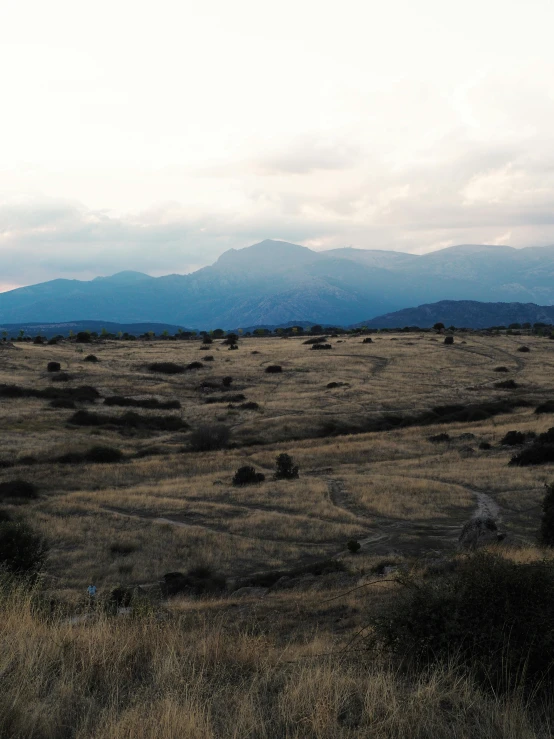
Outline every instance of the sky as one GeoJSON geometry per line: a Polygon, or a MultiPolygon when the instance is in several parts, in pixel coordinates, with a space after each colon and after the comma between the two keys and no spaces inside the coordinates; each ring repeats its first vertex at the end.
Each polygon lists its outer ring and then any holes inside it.
{"type": "Polygon", "coordinates": [[[468,0],[459,4],[437,0],[334,0],[282,0],[273,4],[262,0],[98,1],[90,5],[67,0],[20,0],[0,4],[0,290],[60,277],[86,279],[131,268],[154,275],[189,272],[214,261],[226,249],[244,247],[267,238],[282,239],[320,250],[345,246],[423,253],[461,243],[506,244],[517,247],[554,244],[554,3],[550,0],[468,0]]]}

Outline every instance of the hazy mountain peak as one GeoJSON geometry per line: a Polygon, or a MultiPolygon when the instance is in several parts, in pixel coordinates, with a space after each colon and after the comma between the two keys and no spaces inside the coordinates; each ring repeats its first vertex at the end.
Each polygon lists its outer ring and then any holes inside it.
{"type": "Polygon", "coordinates": [[[320,255],[306,247],[282,241],[269,239],[241,249],[231,249],[223,253],[213,267],[234,267],[242,269],[254,268],[281,269],[299,264],[314,262],[320,255]]]}
{"type": "Polygon", "coordinates": [[[141,281],[145,279],[153,279],[147,274],[131,270],[124,270],[109,276],[101,276],[94,278],[93,282],[98,281],[108,281],[121,284],[129,284],[141,281]]]}

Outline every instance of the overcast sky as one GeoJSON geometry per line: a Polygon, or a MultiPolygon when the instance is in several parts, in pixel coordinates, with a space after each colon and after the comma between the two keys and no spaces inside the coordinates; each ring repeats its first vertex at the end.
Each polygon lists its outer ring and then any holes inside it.
{"type": "Polygon", "coordinates": [[[321,249],[349,246],[423,252],[459,243],[509,244],[519,246],[554,244],[554,3],[550,0],[467,0],[462,4],[439,0],[333,0],[278,0],[131,1],[20,0],[0,4],[0,290],[57,277],[86,278],[132,268],[156,275],[189,271],[210,263],[228,247],[240,248],[269,237],[321,249]]]}

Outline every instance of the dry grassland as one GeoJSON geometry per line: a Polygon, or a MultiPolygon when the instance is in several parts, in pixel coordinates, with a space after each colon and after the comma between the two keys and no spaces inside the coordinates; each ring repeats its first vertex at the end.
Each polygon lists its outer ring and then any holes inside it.
{"type": "Polygon", "coordinates": [[[475,512],[479,493],[497,502],[512,557],[524,562],[543,555],[534,547],[545,483],[554,480],[552,467],[508,467],[513,450],[498,443],[509,429],[542,432],[554,425],[553,415],[533,415],[537,404],[554,397],[554,342],[525,336],[530,353],[517,353],[523,338],[463,335],[450,347],[433,335],[382,335],[365,345],[358,336],[331,340],[333,351],[313,351],[299,339],[243,339],[232,353],[218,341],[202,352],[198,342],[104,342],[85,349],[70,343],[53,346],[17,345],[17,349],[0,349],[0,382],[34,389],[55,386],[45,364],[57,360],[72,378],[56,388],[92,385],[103,398],[77,408],[121,416],[130,409],[101,404],[110,395],[180,401],[181,411],[131,409],[143,415],[179,415],[189,426],[182,433],[69,425],[72,410],[50,408],[48,399],[0,397],[1,461],[17,463],[0,471],[0,482],[19,478],[38,484],[40,497],[24,505],[5,505],[45,534],[51,546],[43,588],[66,604],[79,603],[90,581],[105,595],[115,586],[151,585],[167,573],[207,565],[231,580],[264,570],[291,567],[329,557],[340,557],[348,572],[262,598],[176,599],[159,614],[139,621],[96,619],[89,623],[46,622],[33,616],[23,594],[4,604],[1,627],[5,646],[0,674],[32,675],[12,704],[1,703],[6,737],[422,737],[546,737],[548,729],[534,725],[524,706],[486,697],[447,669],[408,683],[388,665],[336,657],[362,625],[367,592],[386,598],[387,584],[327,603],[328,599],[360,583],[383,560],[405,561],[411,568],[456,549],[460,529],[475,512]],[[357,426],[386,413],[416,414],[447,403],[475,404],[516,397],[531,404],[480,422],[409,427],[390,431],[325,437],[330,421],[357,426]],[[232,431],[229,448],[200,454],[187,449],[191,429],[220,422],[232,431]],[[59,464],[55,457],[101,444],[121,449],[126,459],[120,464],[59,464]],[[200,382],[220,383],[227,374],[235,379],[226,394],[242,393],[258,410],[239,409],[240,402],[207,403],[200,382]],[[158,360],[187,364],[209,354],[215,358],[201,369],[170,376],[149,372],[147,365],[158,360]],[[301,469],[298,480],[272,480],[276,454],[290,453],[301,469]],[[232,487],[234,470],[247,463],[267,475],[262,485],[232,487]],[[518,390],[497,390],[493,383],[510,378],[519,384],[518,390]],[[345,546],[350,538],[363,542],[360,554],[351,556],[345,546]],[[451,442],[433,443],[427,437],[448,432],[451,442]],[[94,365],[82,361],[89,350],[101,360],[94,365]],[[282,364],[282,374],[264,373],[270,364],[282,364]],[[493,444],[490,450],[478,449],[481,441],[493,444]],[[346,383],[329,390],[328,382],[346,383]],[[493,371],[501,364],[509,373],[493,371]]]}

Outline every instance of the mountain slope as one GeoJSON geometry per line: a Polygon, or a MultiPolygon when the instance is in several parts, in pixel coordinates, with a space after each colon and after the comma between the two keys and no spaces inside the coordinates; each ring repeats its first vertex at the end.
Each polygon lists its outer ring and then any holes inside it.
{"type": "Polygon", "coordinates": [[[350,324],[413,306],[449,300],[554,304],[554,247],[535,247],[524,249],[479,245],[462,245],[423,255],[349,248],[318,252],[287,242],[267,240],[246,248],[227,251],[212,265],[187,275],[169,275],[157,278],[131,271],[90,281],[56,280],[0,294],[0,323],[43,322],[64,322],[84,319],[125,323],[142,322],[159,322],[208,328],[263,324],[309,319],[328,324],[350,324]]]}

